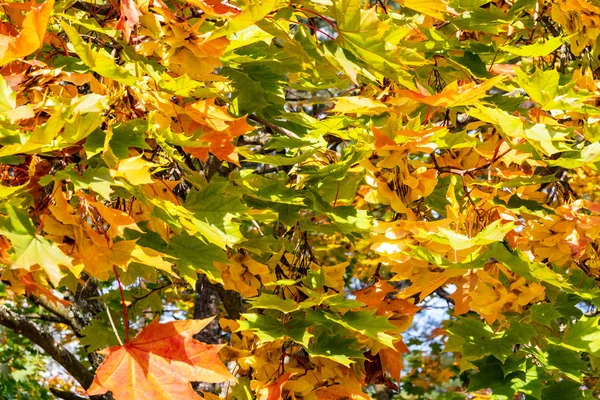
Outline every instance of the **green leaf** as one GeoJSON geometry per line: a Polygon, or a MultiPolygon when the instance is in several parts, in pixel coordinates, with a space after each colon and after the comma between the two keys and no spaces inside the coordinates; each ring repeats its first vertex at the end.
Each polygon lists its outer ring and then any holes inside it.
{"type": "Polygon", "coordinates": [[[241,203],[241,195],[227,194],[227,189],[230,184],[226,180],[218,181],[214,179],[201,191],[194,191],[189,193],[184,204],[186,212],[191,212],[195,220],[192,220],[193,227],[197,228],[200,234],[205,237],[208,241],[218,246],[223,248],[227,245],[232,245],[243,240],[239,224],[234,221],[235,218],[240,216],[249,209],[241,203]]]}
{"type": "Polygon", "coordinates": [[[104,51],[96,51],[92,49],[91,45],[84,42],[78,32],[72,27],[61,20],[61,25],[65,32],[68,36],[74,50],[84,63],[93,71],[102,76],[115,80],[124,84],[133,85],[137,82],[137,78],[127,70],[116,64],[114,59],[110,55],[104,51]]]}
{"type": "Polygon", "coordinates": [[[279,296],[265,293],[263,293],[259,296],[248,300],[251,305],[253,309],[266,309],[277,310],[286,313],[297,311],[300,307],[296,302],[290,299],[283,299],[279,296]]]}
{"type": "Polygon", "coordinates": [[[245,318],[238,321],[239,325],[238,331],[244,331],[246,330],[254,332],[259,339],[264,342],[271,342],[280,339],[289,338],[302,345],[308,346],[308,342],[312,336],[306,329],[312,325],[309,321],[302,319],[294,318],[288,323],[284,324],[282,320],[264,315],[246,313],[241,315],[245,318]]]}
{"type": "Polygon", "coordinates": [[[306,350],[311,357],[323,357],[348,367],[358,359],[365,359],[362,351],[356,348],[358,345],[358,341],[354,339],[345,338],[338,335],[330,335],[324,334],[314,339],[314,343],[308,346],[306,350]]]}
{"type": "Polygon", "coordinates": [[[549,325],[557,319],[563,316],[552,304],[548,303],[543,303],[539,304],[535,304],[530,307],[529,312],[532,321],[539,323],[543,325],[549,325]]]}
{"type": "Polygon", "coordinates": [[[517,47],[509,45],[501,46],[500,50],[516,55],[524,57],[544,57],[550,54],[564,43],[570,38],[568,37],[554,37],[543,42],[517,47]]]}
{"type": "Polygon", "coordinates": [[[548,104],[552,104],[558,93],[558,88],[560,76],[556,70],[548,70],[544,71],[540,69],[536,69],[532,75],[527,74],[519,69],[515,69],[516,80],[519,84],[529,95],[532,100],[539,103],[543,107],[548,104]]]}
{"type": "Polygon", "coordinates": [[[75,190],[90,190],[107,200],[109,200],[111,195],[114,191],[110,186],[122,186],[119,182],[114,180],[110,173],[109,169],[104,167],[96,168],[88,168],[81,174],[73,169],[73,165],[69,165],[66,169],[56,172],[55,176],[49,175],[44,177],[40,180],[40,184],[46,185],[53,181],[69,180],[73,185],[75,190]]]}
{"type": "MultiPolygon", "coordinates": [[[[82,336],[78,342],[83,346],[84,346],[87,353],[91,353],[108,347],[115,346],[120,344],[112,328],[108,322],[108,320],[93,319],[91,324],[83,328],[81,332],[82,336]]],[[[120,336],[124,337],[124,327],[117,325],[117,328],[120,336]]]]}
{"type": "Polygon", "coordinates": [[[513,353],[513,347],[517,344],[527,344],[535,332],[531,327],[525,328],[525,331],[519,331],[514,328],[520,324],[512,324],[508,330],[497,332],[483,322],[469,318],[459,317],[456,321],[452,321],[447,329],[449,334],[449,338],[444,351],[458,351],[462,353],[464,361],[471,363],[486,356],[492,356],[504,363],[513,353]]]}
{"type": "Polygon", "coordinates": [[[470,391],[475,391],[489,388],[492,390],[493,398],[505,400],[511,400],[515,392],[514,388],[512,388],[511,381],[517,377],[519,373],[514,371],[505,377],[504,374],[501,361],[492,356],[490,356],[482,360],[474,363],[479,369],[479,372],[469,377],[470,381],[468,389],[470,391]]]}
{"type": "Polygon", "coordinates": [[[176,258],[175,263],[179,271],[179,275],[194,287],[197,277],[197,273],[202,272],[212,281],[222,283],[221,274],[220,269],[214,266],[214,262],[226,263],[229,261],[226,255],[221,248],[210,243],[206,243],[195,237],[184,232],[170,239],[166,253],[176,258]]]}
{"type": "Polygon", "coordinates": [[[583,316],[574,326],[567,327],[561,345],[571,349],[586,352],[600,356],[600,327],[599,325],[600,317],[587,317],[583,316]]]}
{"type": "Polygon", "coordinates": [[[542,390],[541,400],[565,400],[563,399],[576,400],[585,399],[586,397],[584,393],[580,388],[580,384],[569,380],[563,380],[558,382],[554,382],[542,390]]]}
{"type": "Polygon", "coordinates": [[[18,246],[14,244],[16,250],[12,258],[11,269],[24,269],[30,271],[32,266],[39,265],[46,272],[50,280],[55,287],[58,287],[61,280],[66,274],[61,270],[60,266],[70,267],[72,264],[72,259],[63,253],[61,249],[56,244],[41,236],[38,235],[24,239],[29,243],[25,248],[22,247],[24,242],[19,243],[18,246]]]}
{"type": "Polygon", "coordinates": [[[383,332],[397,330],[396,326],[390,323],[386,317],[374,315],[374,311],[348,311],[342,316],[328,312],[322,314],[325,319],[333,322],[350,331],[359,333],[384,345],[390,348],[394,348],[395,337],[383,332]]]}
{"type": "Polygon", "coordinates": [[[588,362],[582,360],[579,352],[556,346],[550,346],[547,350],[547,362],[549,366],[560,371],[572,380],[579,381],[582,375],[582,371],[586,371],[588,368],[588,362]]]}
{"type": "Polygon", "coordinates": [[[146,133],[149,129],[149,125],[147,121],[142,119],[134,119],[124,123],[116,125],[112,128],[112,135],[109,141],[109,145],[115,156],[119,159],[125,159],[129,157],[129,148],[133,148],[150,149],[150,147],[146,142],[146,133]]]}

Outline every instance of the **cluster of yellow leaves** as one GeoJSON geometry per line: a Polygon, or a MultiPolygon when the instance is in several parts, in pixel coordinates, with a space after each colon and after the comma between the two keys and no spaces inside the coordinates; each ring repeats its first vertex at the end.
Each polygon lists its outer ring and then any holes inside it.
{"type": "Polygon", "coordinates": [[[234,290],[246,297],[253,297],[257,295],[264,284],[272,281],[271,273],[268,266],[257,261],[248,255],[239,254],[230,258],[230,262],[226,264],[215,262],[215,266],[222,270],[221,274],[224,284],[224,288],[230,290],[234,290]]]}
{"type": "Polygon", "coordinates": [[[600,34],[600,25],[598,21],[600,17],[600,8],[592,3],[584,0],[561,0],[553,3],[551,14],[553,20],[557,22],[570,34],[574,35],[571,39],[570,43],[571,51],[578,56],[587,45],[591,46],[594,50],[597,45],[597,39],[600,34]]]}
{"type": "MultiPolygon", "coordinates": [[[[238,322],[221,319],[221,328],[232,333],[230,343],[222,355],[226,360],[238,362],[239,374],[252,378],[250,385],[259,398],[272,399],[281,397],[267,397],[273,393],[286,393],[282,398],[314,400],[328,398],[368,399],[361,389],[369,380],[369,372],[319,356],[307,355],[300,345],[290,340],[262,340],[252,331],[241,330],[238,322]]],[[[342,291],[343,276],[347,263],[331,266],[319,266],[308,257],[286,253],[274,256],[266,265],[257,262],[247,255],[233,256],[229,264],[216,264],[221,268],[226,289],[231,288],[249,297],[256,296],[258,285],[267,284],[268,288],[277,287],[276,279],[299,279],[307,275],[323,280],[324,284],[315,290],[313,295],[331,297],[342,291]]],[[[373,312],[378,316],[385,317],[396,329],[388,333],[380,332],[394,343],[393,347],[384,346],[378,341],[357,332],[355,336],[361,344],[368,348],[379,366],[378,374],[382,376],[386,374],[397,380],[400,376],[403,367],[402,354],[408,351],[402,340],[400,333],[409,327],[413,317],[419,308],[410,301],[396,297],[398,290],[387,281],[379,280],[373,284],[355,292],[356,300],[365,305],[352,311],[373,312]]],[[[307,298],[304,291],[298,287],[288,285],[273,292],[301,305],[304,300],[321,304],[319,297],[307,298]]],[[[312,334],[312,327],[305,332],[309,338],[312,334]]]]}
{"type": "MultiPolygon", "coordinates": [[[[170,129],[178,136],[175,140],[184,147],[185,151],[205,161],[210,152],[220,159],[238,163],[237,150],[231,143],[232,138],[251,132],[254,128],[247,124],[244,118],[234,118],[228,112],[226,106],[216,106],[214,98],[184,104],[173,101],[173,93],[177,97],[186,96],[193,93],[199,81],[219,81],[225,78],[212,73],[222,65],[218,58],[223,55],[229,43],[227,37],[212,37],[211,32],[199,33],[203,20],[192,26],[174,16],[162,2],[156,1],[152,13],[146,7],[141,8],[139,45],[134,46],[139,55],[156,58],[158,62],[170,69],[172,76],[164,74],[160,78],[169,85],[184,85],[174,93],[163,91],[158,87],[151,87],[138,94],[140,101],[150,112],[155,111],[154,116],[157,126],[164,129],[170,129]]],[[[234,8],[220,3],[210,5],[201,1],[196,1],[209,10],[222,16],[231,16],[237,13],[234,8]]]]}
{"type": "Polygon", "coordinates": [[[443,220],[434,222],[400,220],[391,222],[377,222],[372,229],[372,245],[371,249],[381,256],[381,260],[390,266],[391,271],[394,275],[393,280],[410,279],[412,283],[411,287],[401,293],[402,297],[407,298],[420,292],[420,299],[424,298],[441,286],[450,278],[461,274],[460,270],[442,270],[434,268],[426,261],[413,258],[411,254],[411,247],[419,245],[458,262],[465,260],[472,254],[473,248],[455,250],[449,245],[432,241],[429,235],[450,227],[450,220],[443,220]]]}
{"type": "Polygon", "coordinates": [[[84,270],[92,276],[101,279],[107,279],[115,265],[126,271],[128,266],[133,262],[159,269],[170,274],[172,263],[164,260],[165,255],[147,247],[139,246],[135,240],[114,240],[123,234],[125,229],[141,231],[133,219],[127,213],[114,208],[110,208],[82,193],[68,194],[57,187],[54,193],[55,204],[49,207],[49,214],[44,222],[44,230],[48,238],[63,242],[66,237],[71,244],[61,245],[63,252],[73,258],[74,267],[80,266],[79,271],[84,270]],[[79,203],[77,210],[67,202],[73,196],[78,197],[79,203]]]}
{"type": "Polygon", "coordinates": [[[600,180],[599,182],[600,175],[595,171],[588,167],[582,167],[574,170],[570,176],[569,184],[576,192],[584,194],[586,198],[593,202],[598,202],[600,199],[600,180]]]}
{"type": "Polygon", "coordinates": [[[525,226],[519,238],[514,239],[516,246],[530,254],[535,261],[556,263],[556,265],[577,267],[579,263],[583,263],[589,268],[595,271],[600,270],[599,258],[597,250],[600,238],[600,204],[584,200],[577,200],[569,204],[555,208],[556,213],[539,219],[526,221],[525,226]]]}
{"type": "MultiPolygon", "coordinates": [[[[336,398],[369,399],[367,395],[362,393],[361,389],[364,385],[365,374],[361,373],[357,374],[355,368],[344,366],[336,362],[320,357],[307,357],[299,345],[290,345],[283,340],[278,340],[262,344],[251,332],[243,332],[237,333],[232,333],[230,344],[221,354],[227,359],[233,359],[238,363],[240,375],[246,375],[252,372],[252,380],[249,385],[257,394],[257,398],[266,400],[285,398],[296,400],[315,400],[336,398]],[[268,397],[274,393],[279,393],[278,397],[268,397]]],[[[231,324],[225,320],[221,320],[221,324],[226,330],[235,328],[235,323],[231,324]]],[[[392,362],[401,362],[401,357],[396,355],[392,362]]]]}
{"type": "Polygon", "coordinates": [[[367,182],[376,189],[367,192],[365,199],[369,203],[390,205],[395,212],[403,214],[408,213],[408,207],[416,201],[430,195],[434,189],[437,183],[438,172],[419,162],[409,162],[407,156],[410,151],[432,152],[434,148],[428,145],[428,141],[437,129],[418,132],[407,130],[401,130],[393,133],[404,143],[399,144],[377,128],[373,126],[374,144],[374,150],[380,159],[374,167],[369,160],[362,163],[368,173],[367,182]]]}
{"type": "Polygon", "coordinates": [[[509,271],[499,263],[492,263],[483,269],[477,270],[471,270],[462,276],[449,280],[456,285],[456,291],[450,296],[454,301],[454,315],[460,315],[470,311],[474,311],[481,315],[489,324],[505,318],[503,312],[509,312],[522,313],[526,306],[545,300],[545,288],[541,285],[527,280],[509,271]]]}

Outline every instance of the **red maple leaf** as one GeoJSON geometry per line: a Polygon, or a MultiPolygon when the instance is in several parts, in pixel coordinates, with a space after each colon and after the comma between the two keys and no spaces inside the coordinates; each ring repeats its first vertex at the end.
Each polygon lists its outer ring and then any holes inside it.
{"type": "Polygon", "coordinates": [[[99,395],[111,391],[115,400],[136,400],[146,399],[179,400],[201,398],[192,388],[189,382],[198,381],[217,383],[235,379],[220,360],[217,354],[223,345],[208,345],[196,340],[192,336],[204,328],[213,318],[201,320],[176,321],[160,324],[157,318],[138,334],[134,339],[122,346],[111,347],[100,352],[107,356],[96,372],[95,378],[86,395],[99,395]]]}

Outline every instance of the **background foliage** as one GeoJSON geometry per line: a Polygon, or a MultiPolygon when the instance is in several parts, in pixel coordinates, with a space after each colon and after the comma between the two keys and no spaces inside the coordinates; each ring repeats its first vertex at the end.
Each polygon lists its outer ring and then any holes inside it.
{"type": "Polygon", "coordinates": [[[594,0],[419,0],[234,0],[45,0],[0,4],[0,257],[2,261],[0,293],[0,393],[6,399],[51,398],[113,398],[344,399],[586,399],[599,397],[600,307],[599,99],[600,3],[594,0]],[[432,327],[427,318],[440,319],[447,310],[449,319],[432,327]]]}

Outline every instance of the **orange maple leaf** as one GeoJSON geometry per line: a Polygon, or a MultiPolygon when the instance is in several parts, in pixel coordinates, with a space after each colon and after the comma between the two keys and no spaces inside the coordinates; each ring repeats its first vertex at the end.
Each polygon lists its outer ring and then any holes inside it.
{"type": "Polygon", "coordinates": [[[156,319],[139,333],[134,339],[122,346],[114,346],[100,352],[107,356],[96,372],[93,383],[87,391],[87,395],[100,395],[110,391],[116,400],[136,400],[146,399],[179,400],[201,398],[188,382],[197,381],[216,383],[236,380],[216,355],[223,345],[208,345],[194,339],[193,336],[211,322],[212,318],[202,320],[175,321],[161,324],[156,319]]]}
{"type": "Polygon", "coordinates": [[[32,8],[25,18],[21,30],[17,36],[12,36],[0,35],[0,65],[2,65],[19,58],[24,58],[40,48],[46,33],[47,26],[54,4],[54,0],[48,0],[46,3],[32,8]]]}
{"type": "Polygon", "coordinates": [[[261,389],[257,391],[257,400],[279,400],[283,398],[282,395],[283,387],[285,384],[294,373],[287,373],[280,376],[274,381],[268,384],[261,389]]]}
{"type": "Polygon", "coordinates": [[[184,110],[191,119],[191,122],[188,127],[188,131],[194,131],[198,129],[202,129],[204,133],[199,137],[197,141],[189,142],[183,149],[194,156],[206,161],[209,152],[213,154],[219,159],[238,164],[237,148],[231,142],[233,138],[243,135],[254,130],[252,126],[247,123],[245,118],[235,118],[229,114],[226,107],[222,106],[216,106],[214,98],[195,102],[186,106],[184,110]]]}
{"type": "Polygon", "coordinates": [[[390,376],[395,380],[399,381],[401,376],[401,372],[404,366],[402,356],[403,353],[408,353],[409,350],[402,340],[394,344],[395,349],[388,349],[390,348],[381,349],[379,352],[381,363],[383,373],[389,372],[390,376]]]}
{"type": "Polygon", "coordinates": [[[131,32],[136,24],[138,23],[140,18],[142,14],[139,8],[136,3],[132,0],[121,0],[120,8],[121,12],[120,18],[116,26],[116,29],[121,30],[124,34],[126,41],[129,42],[131,34],[131,32]]]}

